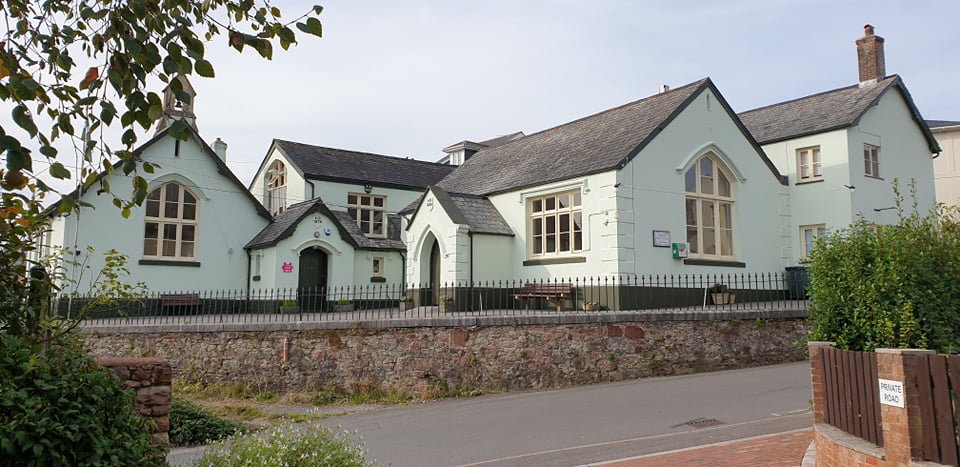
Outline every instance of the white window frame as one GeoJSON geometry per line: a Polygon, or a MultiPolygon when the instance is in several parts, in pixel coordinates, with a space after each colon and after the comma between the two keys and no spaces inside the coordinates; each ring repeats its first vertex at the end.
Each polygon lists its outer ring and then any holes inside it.
{"type": "Polygon", "coordinates": [[[576,256],[583,252],[583,232],[582,193],[581,188],[570,190],[560,191],[538,196],[527,198],[527,223],[528,257],[533,258],[576,256]],[[562,248],[563,235],[566,235],[566,248],[562,248]],[[567,206],[561,207],[562,199],[567,199],[567,206]],[[566,228],[564,228],[562,219],[565,215],[567,220],[566,228]],[[578,216],[580,220],[578,225],[577,220],[578,216]]]}
{"type": "Polygon", "coordinates": [[[271,214],[276,215],[281,213],[286,209],[287,197],[286,189],[287,173],[285,165],[282,160],[274,160],[267,171],[265,179],[265,203],[268,210],[271,214]]]}
{"type": "Polygon", "coordinates": [[[363,233],[368,237],[375,238],[386,238],[388,227],[386,206],[388,198],[384,195],[379,195],[355,193],[348,193],[347,205],[349,213],[363,233]],[[369,211],[369,220],[364,220],[364,213],[369,211]],[[378,213],[380,216],[380,220],[376,221],[378,213]],[[376,205],[378,200],[380,203],[379,207],[376,205]],[[364,200],[369,200],[365,205],[364,200]],[[379,232],[377,228],[378,224],[380,227],[379,232]]]}
{"type": "Polygon", "coordinates": [[[823,179],[822,168],[822,159],[820,146],[813,146],[811,147],[801,148],[796,150],[797,158],[797,179],[799,183],[822,180],[823,179]]]}
{"type": "Polygon", "coordinates": [[[384,273],[384,257],[380,256],[374,256],[372,260],[372,277],[383,277],[384,273]]]}
{"type": "Polygon", "coordinates": [[[809,254],[813,249],[817,239],[825,233],[826,225],[824,224],[813,224],[811,225],[804,225],[800,226],[800,230],[801,260],[806,260],[809,258],[809,254]],[[812,233],[812,244],[808,244],[807,239],[807,232],[812,233]]]}
{"type": "Polygon", "coordinates": [[[866,143],[864,145],[864,159],[865,175],[869,177],[880,178],[879,168],[880,146],[866,143]]]}
{"type": "Polygon", "coordinates": [[[145,202],[145,209],[143,237],[143,258],[166,261],[191,261],[197,259],[199,242],[199,224],[200,204],[199,197],[186,187],[176,182],[168,182],[157,187],[149,193],[145,202]],[[176,203],[176,216],[167,216],[168,198],[168,190],[169,186],[176,186],[178,190],[178,199],[176,203]],[[166,241],[173,241],[173,254],[163,254],[166,241]],[[152,238],[148,237],[151,223],[156,225],[156,237],[152,238]],[[184,240],[184,232],[192,228],[193,240],[184,240]],[[193,212],[192,219],[188,217],[187,207],[193,203],[193,212]],[[192,248],[188,255],[184,253],[184,247],[189,243],[192,248]],[[174,239],[164,239],[166,233],[172,230],[174,239]],[[188,195],[194,199],[192,203],[188,203],[186,197],[188,195]],[[152,249],[147,245],[150,240],[155,242],[152,249]],[[153,198],[154,194],[159,192],[159,197],[153,198]],[[151,213],[155,206],[157,211],[151,213]]]}
{"type": "Polygon", "coordinates": [[[684,172],[685,212],[686,237],[689,258],[721,260],[735,260],[737,251],[736,244],[736,179],[722,161],[710,151],[695,160],[693,164],[684,172]],[[720,178],[717,174],[723,174],[729,186],[729,196],[720,195],[720,178]],[[708,176],[702,173],[702,163],[705,159],[711,161],[714,175],[708,176]],[[709,243],[704,240],[712,236],[713,253],[706,253],[709,243]],[[729,214],[725,227],[721,222],[723,211],[729,214]],[[693,190],[689,189],[691,172],[694,177],[693,190]],[[706,191],[703,187],[705,179],[710,185],[710,190],[706,191]],[[728,254],[723,254],[724,243],[730,248],[728,254]],[[709,207],[711,212],[705,216],[705,206],[709,207]],[[729,234],[725,242],[723,236],[724,232],[729,234]]]}

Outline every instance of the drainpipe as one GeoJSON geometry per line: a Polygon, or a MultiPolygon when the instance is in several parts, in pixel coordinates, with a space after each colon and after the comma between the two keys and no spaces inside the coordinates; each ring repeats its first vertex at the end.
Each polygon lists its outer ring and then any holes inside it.
{"type": "Polygon", "coordinates": [[[251,265],[252,259],[251,254],[249,250],[245,249],[247,256],[248,261],[247,263],[246,288],[245,295],[247,300],[251,299],[250,298],[251,280],[251,270],[252,266],[251,265]]]}
{"type": "Polygon", "coordinates": [[[474,252],[473,231],[468,232],[469,244],[469,259],[470,263],[469,272],[469,280],[472,288],[473,281],[474,263],[474,252]]]}
{"type": "Polygon", "coordinates": [[[311,195],[310,199],[314,199],[315,197],[315,186],[313,182],[306,178],[305,177],[305,182],[310,185],[311,189],[311,195]]]}

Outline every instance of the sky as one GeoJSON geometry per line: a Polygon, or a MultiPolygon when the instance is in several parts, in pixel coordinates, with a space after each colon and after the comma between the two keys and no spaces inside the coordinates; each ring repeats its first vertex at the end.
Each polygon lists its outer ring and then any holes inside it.
{"type": "MultiPolygon", "coordinates": [[[[317,0],[322,6],[323,39],[299,34],[300,43],[285,52],[276,46],[273,61],[262,60],[252,49],[238,54],[220,38],[206,48],[217,72],[214,79],[190,78],[197,92],[195,107],[200,134],[210,144],[219,137],[228,143],[227,163],[245,185],[251,180],[274,138],[321,146],[434,161],[443,157],[442,147],[464,140],[480,141],[520,130],[529,134],[655,94],[661,84],[676,87],[710,76],[734,110],[739,112],[858,83],[855,41],[869,22],[885,40],[886,74],[900,74],[925,119],[960,120],[960,50],[960,3],[955,0],[894,1],[890,0],[713,0],[633,1],[579,0],[403,1],[317,0]]],[[[293,19],[314,3],[288,0],[272,2],[293,19]]]]}

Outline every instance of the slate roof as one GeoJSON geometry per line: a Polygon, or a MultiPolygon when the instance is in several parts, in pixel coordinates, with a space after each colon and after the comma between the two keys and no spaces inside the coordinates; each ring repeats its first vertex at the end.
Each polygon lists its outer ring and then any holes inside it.
{"type": "Polygon", "coordinates": [[[455,224],[467,224],[471,232],[488,234],[513,236],[515,234],[489,199],[480,196],[460,194],[450,194],[438,187],[431,187],[433,194],[455,224]]]}
{"type": "Polygon", "coordinates": [[[315,212],[319,212],[334,221],[335,225],[341,237],[356,249],[379,250],[405,250],[405,245],[400,239],[400,218],[396,215],[388,215],[387,224],[388,239],[367,238],[346,211],[331,211],[320,198],[317,198],[289,206],[286,210],[276,216],[274,220],[256,235],[244,248],[248,250],[267,247],[275,245],[280,241],[291,236],[306,217],[315,212]]]}
{"type": "Polygon", "coordinates": [[[659,94],[514,140],[503,145],[479,151],[437,185],[447,192],[478,195],[488,195],[621,168],[664,128],[669,121],[706,87],[714,87],[708,77],[699,81],[659,94]]]}
{"type": "Polygon", "coordinates": [[[863,86],[855,85],[816,94],[740,113],[739,117],[759,144],[768,144],[813,134],[841,129],[856,125],[864,114],[890,89],[899,89],[911,110],[914,119],[919,124],[927,139],[931,152],[939,152],[939,147],[920,115],[909,93],[898,75],[892,75],[873,84],[863,86]]]}
{"type": "Polygon", "coordinates": [[[272,146],[278,148],[296,165],[306,178],[353,183],[410,189],[422,189],[436,183],[451,172],[455,167],[447,165],[405,158],[323,147],[275,139],[272,146]]]}
{"type": "Polygon", "coordinates": [[[960,121],[935,120],[926,120],[927,125],[932,129],[936,129],[943,128],[947,127],[960,126],[960,121]]]}

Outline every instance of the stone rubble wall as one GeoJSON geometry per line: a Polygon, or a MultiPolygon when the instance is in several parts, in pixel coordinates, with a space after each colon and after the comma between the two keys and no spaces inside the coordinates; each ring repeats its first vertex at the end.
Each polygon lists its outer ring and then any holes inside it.
{"type": "Polygon", "coordinates": [[[413,394],[433,394],[460,389],[478,389],[486,392],[554,388],[665,375],[677,375],[806,360],[804,340],[808,329],[804,312],[793,317],[768,319],[742,312],[725,319],[668,320],[483,326],[457,326],[359,327],[340,329],[305,329],[300,325],[245,326],[242,330],[213,330],[202,326],[160,331],[145,327],[119,327],[87,330],[86,346],[95,356],[156,357],[170,361],[175,378],[224,384],[246,384],[259,391],[298,391],[315,389],[333,384],[344,390],[394,389],[413,394]]]}
{"type": "Polygon", "coordinates": [[[136,410],[141,417],[152,419],[155,425],[154,443],[163,446],[169,446],[169,438],[168,434],[170,427],[169,417],[172,399],[172,368],[169,362],[161,358],[125,358],[98,358],[97,363],[102,366],[113,370],[125,384],[136,392],[136,410]]]}

